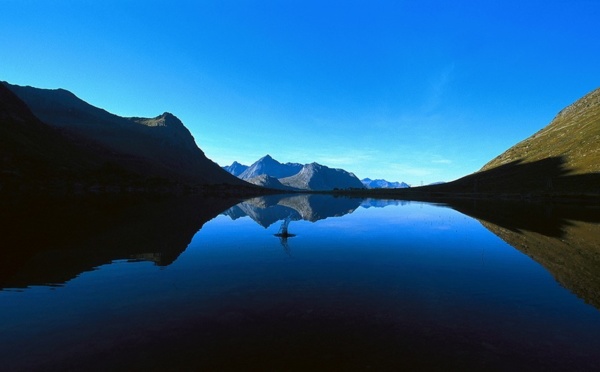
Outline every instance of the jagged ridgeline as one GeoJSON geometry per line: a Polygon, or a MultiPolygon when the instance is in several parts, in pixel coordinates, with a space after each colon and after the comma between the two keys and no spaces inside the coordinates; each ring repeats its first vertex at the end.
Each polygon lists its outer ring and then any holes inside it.
{"type": "Polygon", "coordinates": [[[67,170],[70,177],[83,177],[85,172],[103,172],[121,173],[122,177],[156,178],[172,182],[192,184],[213,184],[248,185],[241,180],[232,176],[206,157],[196,144],[190,132],[177,117],[167,112],[154,118],[121,117],[86,103],[70,92],[62,89],[42,89],[1,83],[0,87],[2,95],[1,115],[3,136],[4,162],[3,167],[15,178],[39,177],[36,167],[58,174],[67,170]],[[15,150],[24,146],[28,151],[15,150]],[[68,150],[59,150],[64,145],[68,150]]]}
{"type": "Polygon", "coordinates": [[[249,166],[243,165],[237,162],[232,163],[232,165],[223,167],[227,171],[243,180],[259,186],[275,189],[284,190],[297,190],[324,191],[338,189],[356,188],[361,189],[365,187],[362,183],[354,174],[344,170],[332,168],[316,163],[312,163],[303,165],[298,163],[281,163],[274,159],[270,155],[266,155],[249,166]]]}

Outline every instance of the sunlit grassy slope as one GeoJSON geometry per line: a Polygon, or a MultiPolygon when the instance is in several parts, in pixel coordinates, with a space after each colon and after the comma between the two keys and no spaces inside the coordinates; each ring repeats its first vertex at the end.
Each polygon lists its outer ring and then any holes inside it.
{"type": "Polygon", "coordinates": [[[419,192],[434,192],[457,193],[477,195],[498,195],[556,197],[591,197],[600,194],[600,89],[596,89],[560,112],[550,124],[532,136],[512,147],[488,163],[479,171],[452,182],[440,185],[419,188],[419,192]]]}
{"type": "Polygon", "coordinates": [[[568,174],[582,174],[596,172],[600,172],[600,87],[564,109],[555,117],[551,123],[535,134],[514,146],[485,165],[481,170],[485,171],[516,161],[528,163],[548,158],[556,158],[561,157],[564,161],[563,165],[568,174]]]}

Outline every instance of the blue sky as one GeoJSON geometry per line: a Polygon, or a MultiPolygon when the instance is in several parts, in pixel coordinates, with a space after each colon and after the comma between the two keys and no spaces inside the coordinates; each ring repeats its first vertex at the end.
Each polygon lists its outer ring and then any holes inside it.
{"type": "Polygon", "coordinates": [[[358,177],[382,178],[414,184],[448,181],[473,172],[507,148],[547,125],[559,110],[600,85],[600,2],[595,0],[541,1],[174,1],[0,0],[0,81],[46,88],[65,88],[94,105],[123,116],[156,116],[167,110],[182,119],[208,157],[224,166],[235,160],[248,165],[267,153],[283,162],[316,162],[354,172],[358,177]]]}

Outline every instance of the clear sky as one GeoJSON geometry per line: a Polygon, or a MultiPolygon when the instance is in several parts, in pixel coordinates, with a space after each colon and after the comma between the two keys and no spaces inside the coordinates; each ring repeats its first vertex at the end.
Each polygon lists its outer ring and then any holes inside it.
{"type": "Polygon", "coordinates": [[[94,105],[123,116],[156,116],[167,110],[183,120],[207,156],[223,166],[237,160],[248,165],[267,153],[282,162],[318,163],[354,172],[357,176],[408,182],[413,185],[452,180],[476,171],[489,160],[548,124],[559,110],[600,85],[600,0],[366,1],[252,1],[0,0],[0,81],[46,88],[65,88],[94,105]]]}

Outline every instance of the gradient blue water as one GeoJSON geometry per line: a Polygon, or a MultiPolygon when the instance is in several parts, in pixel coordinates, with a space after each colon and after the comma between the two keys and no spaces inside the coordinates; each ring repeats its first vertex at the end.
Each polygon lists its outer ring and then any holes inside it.
{"type": "MultiPolygon", "coordinates": [[[[0,359],[8,369],[66,365],[70,359],[92,360],[126,345],[144,359],[143,348],[156,335],[185,333],[186,327],[200,327],[198,323],[244,328],[253,321],[268,324],[270,318],[284,323],[318,320],[357,328],[384,325],[401,336],[421,336],[437,345],[460,339],[470,351],[466,355],[476,357],[478,348],[499,358],[527,355],[543,358],[555,353],[576,362],[581,358],[594,362],[594,350],[600,350],[600,312],[560,286],[544,268],[488,231],[476,220],[444,207],[416,202],[382,208],[358,208],[352,214],[315,221],[291,221],[290,232],[297,235],[288,239],[286,248],[275,235],[279,226],[262,227],[248,217],[233,220],[222,214],[204,225],[178,259],[166,268],[147,262],[116,261],[80,275],[62,286],[0,291],[0,359]]],[[[378,340],[369,332],[364,338],[378,340]]]]}

